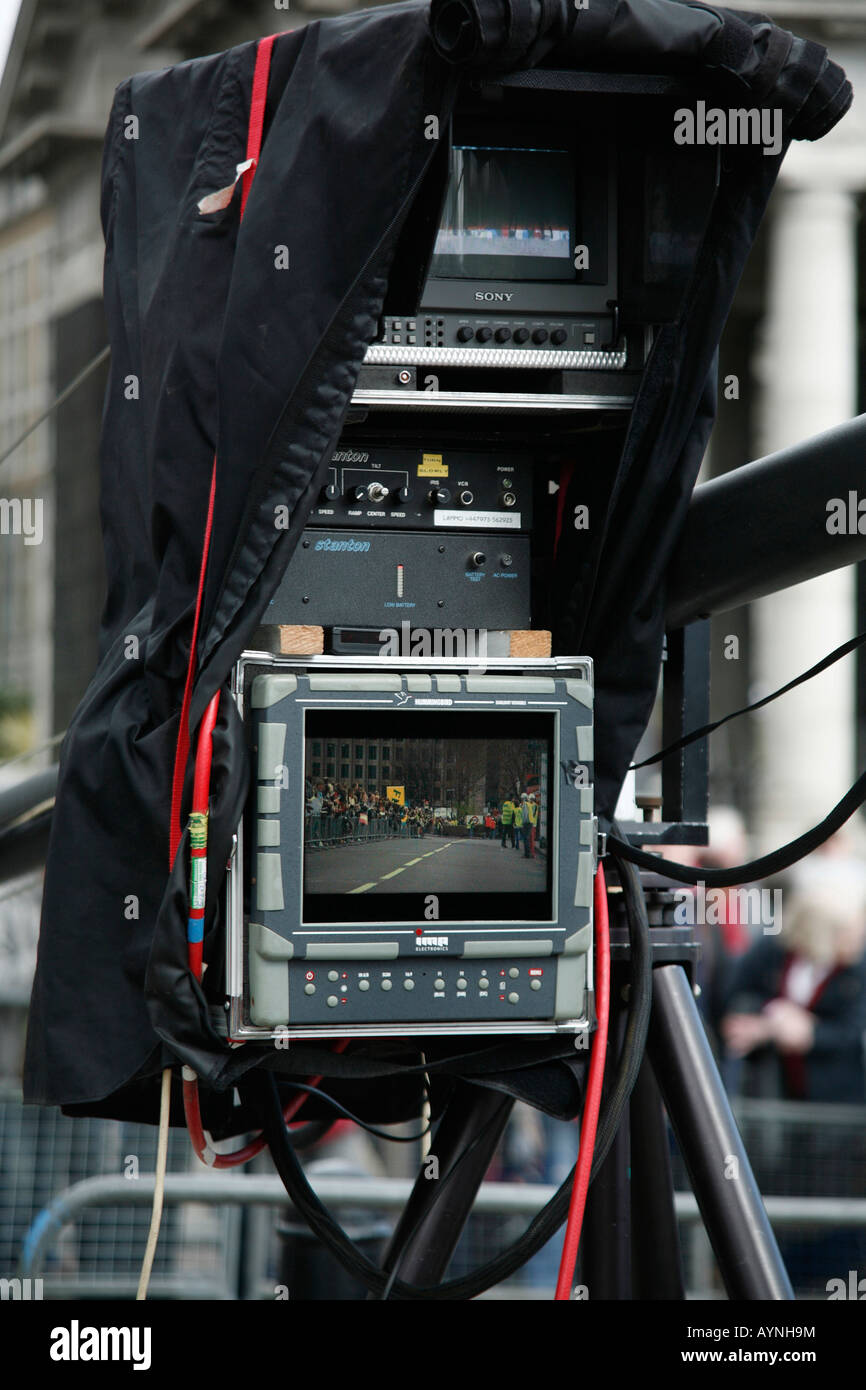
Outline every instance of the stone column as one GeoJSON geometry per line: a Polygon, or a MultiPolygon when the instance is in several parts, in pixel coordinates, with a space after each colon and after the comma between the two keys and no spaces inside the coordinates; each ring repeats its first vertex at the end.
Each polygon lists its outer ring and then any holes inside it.
{"type": "MultiPolygon", "coordinates": [[[[780,186],[772,199],[765,320],[755,367],[760,392],[758,453],[761,457],[845,421],[856,413],[856,206],[854,190],[846,188],[833,161],[828,172],[820,162],[821,149],[814,146],[814,157],[804,161],[797,148],[797,177],[792,186],[780,186]]],[[[855,778],[855,665],[850,657],[756,715],[758,764],[755,772],[753,810],[754,848],[760,852],[784,843],[824,817],[855,778]]],[[[750,656],[753,698],[777,688],[854,634],[856,619],[854,573],[850,566],[768,597],[754,605],[750,656]]]]}

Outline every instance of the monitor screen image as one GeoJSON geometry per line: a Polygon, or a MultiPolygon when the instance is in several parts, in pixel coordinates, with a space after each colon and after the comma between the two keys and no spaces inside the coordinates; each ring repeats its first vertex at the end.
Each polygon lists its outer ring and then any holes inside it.
{"type": "Polygon", "coordinates": [[[433,714],[417,711],[378,712],[307,711],[305,722],[303,916],[305,923],[423,921],[432,894],[438,915],[425,920],[550,920],[554,823],[551,769],[554,716],[532,712],[433,714]]]}
{"type": "Polygon", "coordinates": [[[451,173],[441,225],[436,238],[430,275],[440,278],[512,280],[575,281],[577,277],[574,261],[576,208],[572,155],[566,150],[504,148],[457,145],[451,151],[451,173]]]}

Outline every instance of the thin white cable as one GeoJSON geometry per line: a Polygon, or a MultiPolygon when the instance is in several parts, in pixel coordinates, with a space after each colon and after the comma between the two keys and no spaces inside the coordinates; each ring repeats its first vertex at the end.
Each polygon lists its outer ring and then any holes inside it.
{"type": "Polygon", "coordinates": [[[167,1161],[169,1127],[171,1075],[171,1067],[163,1069],[161,1091],[158,1145],[153,1204],[150,1228],[141,1271],[136,1300],[141,1301],[146,1299],[161,1221],[167,1161]]]}

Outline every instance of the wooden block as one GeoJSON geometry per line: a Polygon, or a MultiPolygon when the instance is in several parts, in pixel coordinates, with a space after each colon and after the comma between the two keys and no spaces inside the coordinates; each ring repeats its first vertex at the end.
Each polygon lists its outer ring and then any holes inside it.
{"type": "Polygon", "coordinates": [[[280,654],[287,655],[313,655],[324,654],[324,630],[322,626],[309,625],[279,625],[280,654]]]}
{"type": "Polygon", "coordinates": [[[509,653],[511,657],[550,657],[552,648],[552,632],[544,630],[511,630],[510,635],[510,649],[509,653]]]}

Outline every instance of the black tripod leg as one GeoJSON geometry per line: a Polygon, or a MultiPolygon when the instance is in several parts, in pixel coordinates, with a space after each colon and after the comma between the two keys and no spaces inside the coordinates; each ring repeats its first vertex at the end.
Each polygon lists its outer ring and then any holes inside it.
{"type": "Polygon", "coordinates": [[[684,1300],[685,1293],[679,1237],[673,1198],[673,1183],[668,1136],[660,1095],[649,1058],[645,1055],[630,1102],[630,1116],[632,1143],[631,1191],[632,1195],[632,1288],[634,1298],[641,1300],[684,1300]]]}
{"type": "MultiPolygon", "coordinates": [[[[607,1157],[589,1188],[585,1213],[579,1276],[591,1300],[628,1300],[632,1297],[630,1236],[631,1216],[631,1198],[629,1174],[630,1128],[626,1110],[607,1157]]],[[[616,967],[612,970],[609,1040],[605,1071],[605,1087],[609,1088],[622,1046],[625,1018],[622,988],[628,978],[625,971],[616,967]]]]}
{"type": "Polygon", "coordinates": [[[649,1038],[650,1056],[681,1151],[688,1167],[695,1195],[730,1298],[745,1300],[787,1300],[794,1296],[697,1009],[685,971],[679,965],[665,965],[653,969],[653,1002],[649,1038]]]}
{"type": "Polygon", "coordinates": [[[458,1080],[436,1130],[431,1152],[438,1162],[438,1177],[428,1178],[422,1170],[395,1230],[382,1266],[389,1273],[399,1259],[399,1278],[407,1283],[434,1284],[443,1278],[490,1162],[512,1110],[514,1099],[492,1090],[458,1080]],[[440,1192],[440,1185],[459,1159],[459,1169],[440,1192]]]}

